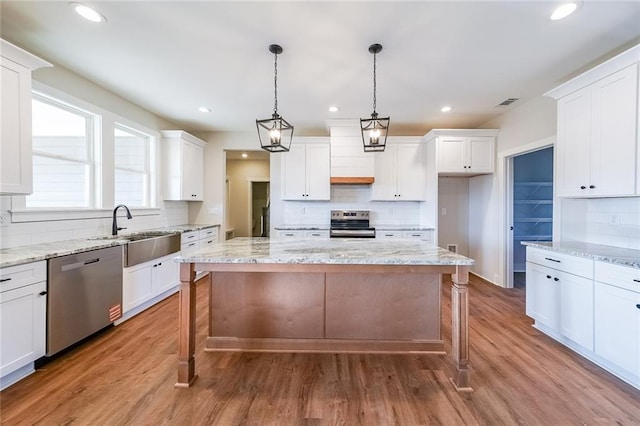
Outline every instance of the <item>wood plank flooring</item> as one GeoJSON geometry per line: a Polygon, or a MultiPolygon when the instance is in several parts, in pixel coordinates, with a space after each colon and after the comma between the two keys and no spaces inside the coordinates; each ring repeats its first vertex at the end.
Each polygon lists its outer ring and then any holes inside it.
{"type": "MultiPolygon", "coordinates": [[[[198,301],[196,367],[199,377],[192,389],[176,389],[177,296],[172,297],[43,367],[33,375],[0,393],[0,422],[4,425],[322,425],[346,424],[360,425],[640,425],[640,392],[533,329],[529,318],[524,315],[524,289],[499,289],[471,275],[470,292],[470,326],[473,393],[456,393],[448,380],[452,366],[447,357],[415,355],[277,354],[238,353],[206,353],[202,351],[206,328],[206,308],[208,290],[203,281],[197,285],[198,301]]],[[[450,288],[447,282],[443,287],[445,327],[443,331],[446,341],[450,338],[450,288]]]]}

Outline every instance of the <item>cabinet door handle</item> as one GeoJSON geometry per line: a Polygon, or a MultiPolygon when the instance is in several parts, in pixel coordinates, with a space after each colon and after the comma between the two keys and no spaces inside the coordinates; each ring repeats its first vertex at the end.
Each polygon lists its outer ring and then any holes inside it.
{"type": "Polygon", "coordinates": [[[554,259],[546,257],[545,256],[545,260],[552,261],[552,262],[561,263],[561,261],[559,260],[554,259]]]}
{"type": "Polygon", "coordinates": [[[11,280],[13,278],[2,278],[1,280],[0,278],[0,282],[6,282],[11,280]]]}
{"type": "Polygon", "coordinates": [[[636,279],[633,279],[634,282],[640,283],[640,280],[636,279]]]}
{"type": "Polygon", "coordinates": [[[580,189],[584,190],[585,188],[586,190],[586,186],[582,185],[581,187],[580,185],[580,189]]]}
{"type": "Polygon", "coordinates": [[[38,294],[41,296],[43,296],[47,294],[47,291],[42,291],[38,294]]]}
{"type": "Polygon", "coordinates": [[[636,308],[639,309],[640,309],[640,304],[636,304],[636,308]]]}
{"type": "Polygon", "coordinates": [[[591,189],[595,189],[595,185],[590,185],[589,188],[591,189]]]}
{"type": "Polygon", "coordinates": [[[553,278],[555,282],[559,281],[559,278],[555,277],[553,278]]]}
{"type": "Polygon", "coordinates": [[[549,279],[553,278],[549,275],[546,275],[547,280],[548,279],[549,279]]]}

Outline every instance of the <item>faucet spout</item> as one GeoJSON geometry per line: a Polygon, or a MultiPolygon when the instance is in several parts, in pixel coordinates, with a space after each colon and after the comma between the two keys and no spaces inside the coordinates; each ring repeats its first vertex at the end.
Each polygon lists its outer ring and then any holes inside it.
{"type": "Polygon", "coordinates": [[[114,208],[113,212],[112,231],[112,235],[117,235],[117,230],[127,229],[123,227],[118,227],[117,222],[116,214],[118,209],[122,206],[126,211],[127,220],[128,219],[132,219],[132,216],[129,209],[126,205],[122,204],[119,204],[114,208]]]}

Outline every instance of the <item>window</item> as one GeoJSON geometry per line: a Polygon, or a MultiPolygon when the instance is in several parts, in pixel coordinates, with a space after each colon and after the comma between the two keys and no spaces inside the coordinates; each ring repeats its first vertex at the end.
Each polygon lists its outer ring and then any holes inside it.
{"type": "Polygon", "coordinates": [[[84,208],[95,207],[92,192],[94,165],[93,155],[94,115],[44,96],[34,94],[32,101],[33,163],[33,194],[26,197],[26,207],[84,208]]]}
{"type": "Polygon", "coordinates": [[[152,168],[152,137],[117,123],[114,130],[114,147],[115,157],[114,161],[115,173],[115,204],[125,204],[130,207],[150,207],[153,202],[151,198],[152,168]]]}

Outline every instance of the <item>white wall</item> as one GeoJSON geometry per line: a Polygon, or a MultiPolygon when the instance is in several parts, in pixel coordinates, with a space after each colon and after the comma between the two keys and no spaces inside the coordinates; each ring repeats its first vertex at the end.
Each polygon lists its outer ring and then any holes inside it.
{"type": "Polygon", "coordinates": [[[439,217],[438,222],[438,246],[445,248],[450,244],[457,244],[457,253],[467,256],[469,251],[469,185],[470,181],[468,178],[448,177],[442,177],[438,179],[438,213],[439,217]]]}
{"type": "MultiPolygon", "coordinates": [[[[137,124],[157,131],[176,127],[173,123],[169,122],[80,76],[58,65],[51,68],[44,68],[34,72],[33,77],[36,85],[40,83],[119,116],[137,124]]],[[[0,247],[5,248],[110,234],[112,219],[103,214],[101,218],[81,218],[70,220],[41,220],[34,222],[10,223],[6,226],[0,227],[0,247]]],[[[127,232],[187,223],[188,219],[187,214],[188,210],[186,202],[163,202],[160,196],[158,203],[159,210],[150,216],[143,212],[134,215],[133,220],[118,217],[119,225],[127,227],[127,232]]],[[[12,197],[2,196],[0,200],[0,213],[7,215],[12,209],[12,197]]],[[[161,193],[161,182],[159,182],[159,190],[161,193]]]]}
{"type": "MultiPolygon", "coordinates": [[[[498,161],[496,165],[496,172],[492,175],[469,178],[469,256],[477,261],[472,269],[474,273],[500,286],[505,286],[505,262],[507,227],[505,215],[504,194],[506,186],[504,164],[498,161]]],[[[517,107],[498,117],[483,124],[480,128],[495,128],[500,129],[497,139],[496,151],[498,159],[504,159],[505,152],[511,155],[528,151],[532,143],[552,137],[556,134],[556,101],[550,98],[539,96],[517,107]]]]}

